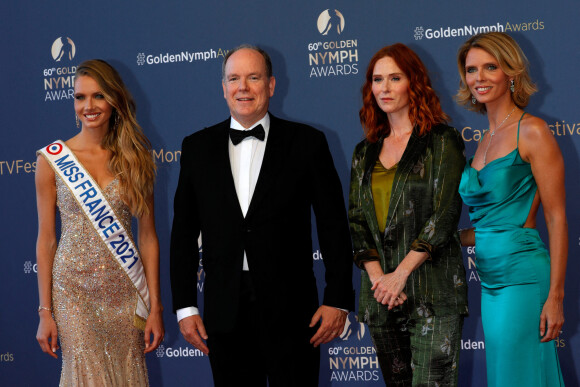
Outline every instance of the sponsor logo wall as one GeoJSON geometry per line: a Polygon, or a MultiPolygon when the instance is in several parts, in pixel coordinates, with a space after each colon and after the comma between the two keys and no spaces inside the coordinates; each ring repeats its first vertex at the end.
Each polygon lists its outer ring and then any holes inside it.
{"type": "MultiPolygon", "coordinates": [[[[566,385],[580,385],[580,315],[578,307],[580,264],[574,258],[580,253],[580,205],[574,194],[580,190],[580,120],[576,95],[579,87],[580,32],[576,19],[580,6],[559,0],[544,4],[491,0],[475,10],[456,0],[441,3],[322,1],[274,2],[259,0],[243,7],[236,1],[174,5],[146,0],[138,5],[121,2],[112,7],[92,7],[89,18],[86,9],[33,0],[0,5],[0,38],[5,54],[0,73],[3,95],[0,105],[3,147],[0,156],[1,207],[0,330],[5,333],[0,349],[0,385],[57,385],[61,363],[41,352],[35,340],[38,301],[35,250],[37,227],[34,181],[36,150],[59,139],[66,140],[77,134],[74,116],[74,75],[79,62],[91,58],[103,58],[117,67],[137,102],[138,119],[153,144],[153,156],[159,168],[156,189],[156,222],[161,248],[161,283],[167,333],[161,346],[147,357],[151,386],[212,385],[208,358],[182,339],[172,310],[169,277],[169,245],[173,198],[177,182],[182,138],[229,116],[221,85],[221,63],[228,50],[241,43],[258,44],[271,53],[277,85],[270,107],[273,115],[314,125],[326,133],[347,198],[352,150],[363,137],[357,115],[361,105],[360,90],[369,58],[381,47],[398,41],[410,45],[425,62],[444,108],[465,140],[467,157],[471,157],[488,124],[485,117],[465,110],[452,101],[459,81],[455,57],[458,47],[473,33],[496,30],[512,34],[528,56],[532,76],[539,89],[526,110],[545,119],[561,148],[566,162],[567,209],[571,242],[565,305],[566,321],[557,345],[566,385]]],[[[384,383],[367,327],[350,314],[342,337],[322,347],[320,386],[380,386],[384,383]]],[[[463,249],[469,289],[470,315],[465,321],[459,366],[460,386],[485,386],[485,347],[480,318],[480,286],[475,249],[463,249]]],[[[324,253],[314,238],[313,263],[322,289],[324,253]]],[[[202,260],[197,275],[199,296],[203,296],[205,273],[202,260]]],[[[548,238],[542,214],[538,215],[538,226],[545,243],[548,238]]],[[[469,225],[467,209],[463,209],[461,228],[469,225]]],[[[360,273],[355,267],[353,278],[358,291],[360,273]]],[[[284,338],[277,345],[284,352],[284,338]]]]}

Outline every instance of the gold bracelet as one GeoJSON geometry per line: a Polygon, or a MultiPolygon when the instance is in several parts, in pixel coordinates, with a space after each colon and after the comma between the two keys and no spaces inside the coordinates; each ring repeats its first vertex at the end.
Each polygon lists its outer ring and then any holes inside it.
{"type": "Polygon", "coordinates": [[[40,312],[42,310],[46,310],[52,313],[52,309],[48,307],[40,306],[38,308],[38,312],[40,312]]]}

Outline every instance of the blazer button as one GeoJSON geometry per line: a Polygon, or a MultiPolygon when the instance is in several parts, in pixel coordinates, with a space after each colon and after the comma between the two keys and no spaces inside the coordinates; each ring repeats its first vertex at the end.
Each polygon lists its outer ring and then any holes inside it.
{"type": "Polygon", "coordinates": [[[246,232],[249,233],[251,232],[251,229],[250,228],[246,228],[246,232]]]}

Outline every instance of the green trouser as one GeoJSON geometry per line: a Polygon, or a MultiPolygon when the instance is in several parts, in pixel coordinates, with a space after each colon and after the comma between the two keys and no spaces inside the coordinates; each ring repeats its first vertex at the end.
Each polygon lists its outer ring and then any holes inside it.
{"type": "Polygon", "coordinates": [[[456,386],[459,364],[459,356],[461,345],[462,331],[464,316],[460,315],[442,316],[425,316],[418,318],[411,318],[408,314],[397,311],[390,311],[386,326],[369,326],[370,332],[376,349],[378,361],[382,371],[386,386],[456,386]]]}

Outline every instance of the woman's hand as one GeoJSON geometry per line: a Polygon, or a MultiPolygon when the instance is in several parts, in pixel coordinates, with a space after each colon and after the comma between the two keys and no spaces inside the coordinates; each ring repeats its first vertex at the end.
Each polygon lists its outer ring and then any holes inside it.
{"type": "Polygon", "coordinates": [[[541,342],[547,342],[552,340],[559,336],[564,322],[563,299],[555,297],[549,295],[543,307],[540,319],[540,328],[541,342]]]}
{"type": "Polygon", "coordinates": [[[40,317],[36,338],[42,350],[42,351],[55,358],[58,358],[57,354],[55,353],[59,348],[57,341],[58,337],[56,324],[50,312],[46,310],[39,311],[40,317]]]}
{"type": "Polygon", "coordinates": [[[145,329],[144,335],[145,345],[145,349],[144,353],[148,353],[154,351],[161,343],[164,337],[164,326],[163,322],[162,311],[151,311],[147,319],[145,329]]]}
{"type": "Polygon", "coordinates": [[[389,310],[404,303],[407,299],[407,297],[403,291],[406,285],[407,280],[407,276],[403,275],[400,271],[396,270],[394,272],[382,275],[374,281],[371,290],[374,290],[374,296],[377,301],[378,302],[384,305],[388,305],[389,310]]]}

